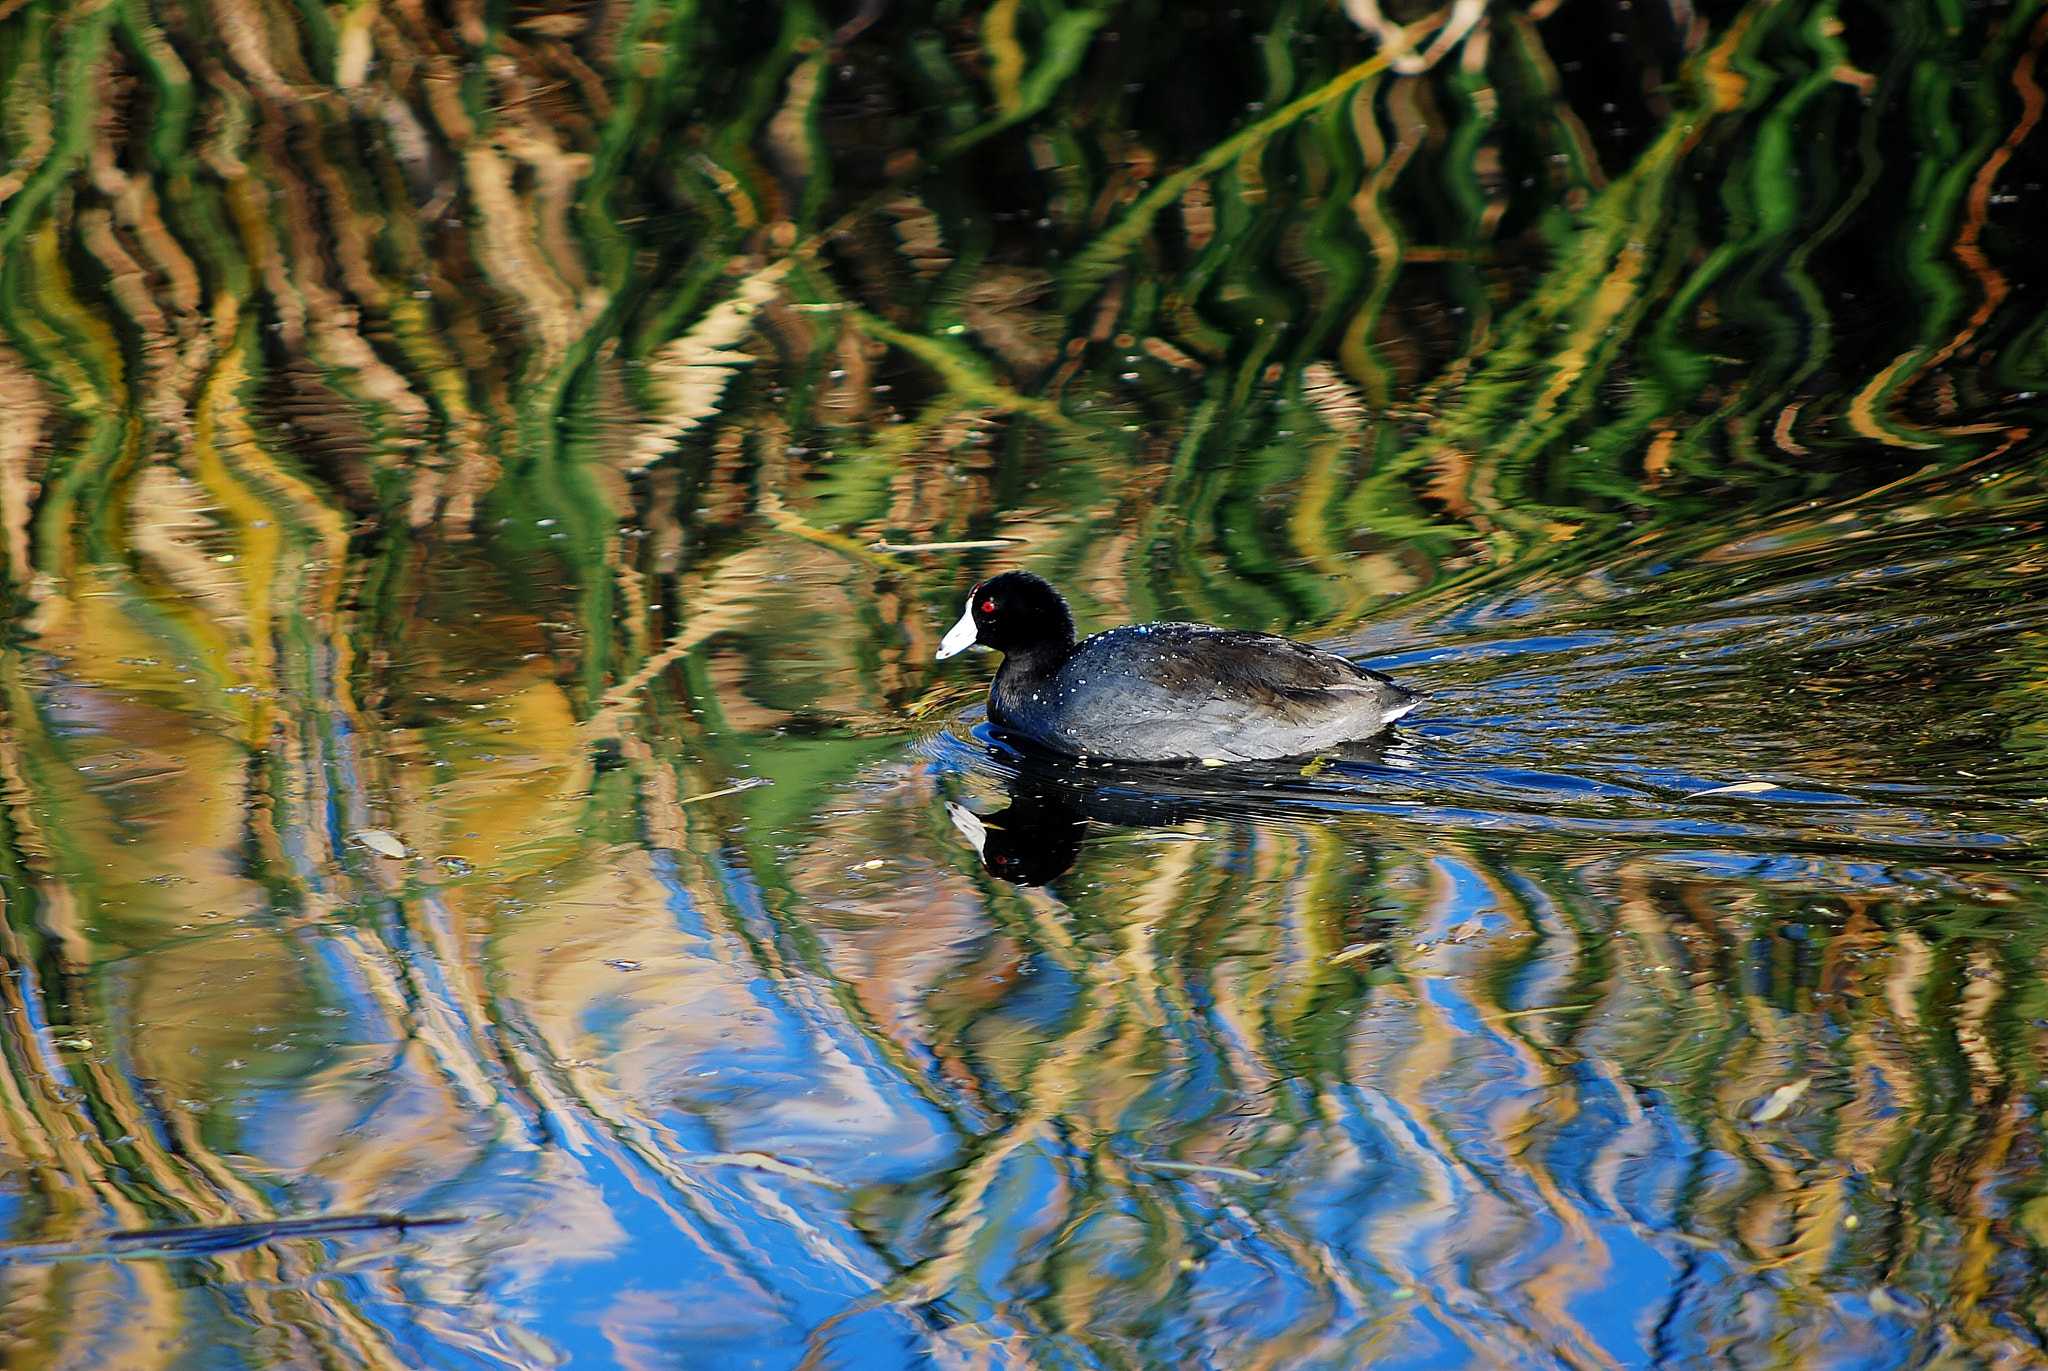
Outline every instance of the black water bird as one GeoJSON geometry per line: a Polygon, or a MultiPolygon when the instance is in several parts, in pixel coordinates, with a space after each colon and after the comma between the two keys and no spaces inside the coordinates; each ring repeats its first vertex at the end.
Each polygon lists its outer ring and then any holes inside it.
{"type": "Polygon", "coordinates": [[[941,642],[940,660],[979,643],[1005,654],[989,692],[989,716],[996,725],[1071,756],[1143,762],[1189,760],[1229,763],[1315,755],[1378,734],[1415,706],[1417,693],[1335,654],[1277,636],[1189,623],[1148,623],[1115,628],[1078,642],[1068,606],[1052,586],[1032,573],[1013,570],[974,586],[962,616],[941,642]]]}

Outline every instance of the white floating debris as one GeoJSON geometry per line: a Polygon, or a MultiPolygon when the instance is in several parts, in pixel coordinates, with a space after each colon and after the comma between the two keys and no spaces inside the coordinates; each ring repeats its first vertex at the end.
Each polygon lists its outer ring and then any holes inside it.
{"type": "Polygon", "coordinates": [[[845,1188],[841,1183],[806,1166],[790,1163],[765,1153],[754,1151],[744,1151],[733,1153],[705,1154],[683,1158],[686,1163],[702,1166],[728,1166],[756,1170],[778,1175],[836,1190],[845,1188]]]}
{"type": "Polygon", "coordinates": [[[976,550],[996,550],[1011,547],[1022,539],[985,539],[920,543],[902,543],[887,541],[879,541],[869,544],[869,551],[896,554],[976,550]]]}
{"type": "Polygon", "coordinates": [[[1811,1086],[1813,1078],[1808,1076],[1779,1088],[1771,1093],[1751,1115],[1750,1122],[1756,1124],[1770,1122],[1785,1114],[1794,1103],[1802,1097],[1811,1086]]]}
{"type": "Polygon", "coordinates": [[[1693,793],[1693,798],[1720,795],[1735,795],[1760,794],[1782,788],[1770,782],[1749,781],[1714,787],[1693,793]]]}
{"type": "Polygon", "coordinates": [[[1218,1176],[1251,1181],[1263,1181],[1268,1178],[1262,1173],[1248,1169],[1228,1165],[1195,1163],[1167,1160],[1137,1159],[1136,1164],[1144,1169],[1165,1172],[1218,1176]]]}
{"type": "Polygon", "coordinates": [[[351,840],[378,855],[393,859],[402,859],[411,855],[404,843],[395,835],[384,829],[365,829],[352,832],[348,835],[351,840]]]}
{"type": "Polygon", "coordinates": [[[755,777],[743,780],[731,786],[721,789],[689,796],[677,801],[678,806],[691,804],[738,793],[774,783],[768,777],[755,777]]]}
{"type": "Polygon", "coordinates": [[[1911,1319],[1919,1319],[1925,1317],[1924,1311],[1901,1297],[1886,1286],[1880,1285],[1871,1288],[1866,1296],[1869,1307],[1878,1314],[1911,1319]]]}

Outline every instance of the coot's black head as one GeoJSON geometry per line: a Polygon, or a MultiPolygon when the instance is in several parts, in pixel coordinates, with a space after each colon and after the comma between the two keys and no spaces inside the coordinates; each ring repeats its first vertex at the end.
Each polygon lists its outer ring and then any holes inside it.
{"type": "Polygon", "coordinates": [[[980,583],[971,590],[963,616],[946,635],[937,656],[941,661],[977,643],[1003,652],[1030,654],[1047,650],[1063,652],[1075,643],[1073,619],[1062,597],[1049,583],[1029,572],[1011,571],[980,583]]]}

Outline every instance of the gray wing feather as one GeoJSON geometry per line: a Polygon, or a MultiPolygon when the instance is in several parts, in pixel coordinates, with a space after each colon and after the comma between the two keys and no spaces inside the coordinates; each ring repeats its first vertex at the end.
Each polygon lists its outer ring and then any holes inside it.
{"type": "Polygon", "coordinates": [[[1090,641],[1061,674],[1063,684],[1079,688],[1093,675],[1118,683],[1114,688],[1077,691],[1064,719],[1069,743],[1081,750],[1142,760],[1197,757],[1243,760],[1301,755],[1374,734],[1412,705],[1413,693],[1337,655],[1274,636],[1178,624],[1152,624],[1113,631],[1090,641]]]}

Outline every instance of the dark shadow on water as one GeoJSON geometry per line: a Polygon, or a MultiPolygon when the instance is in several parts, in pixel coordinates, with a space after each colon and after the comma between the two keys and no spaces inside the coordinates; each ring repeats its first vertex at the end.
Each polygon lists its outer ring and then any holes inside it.
{"type": "Polygon", "coordinates": [[[1126,828],[1167,828],[1206,818],[1283,818],[1299,814],[1300,792],[1314,789],[1319,776],[1343,777],[1352,785],[1370,784],[1398,737],[1390,732],[1313,758],[1213,767],[1201,763],[1155,764],[1090,761],[1063,756],[983,723],[972,734],[985,747],[988,764],[1003,774],[1010,802],[1007,808],[983,816],[956,802],[946,806],[955,828],[976,850],[990,874],[1016,885],[1041,886],[1070,870],[1080,853],[1090,822],[1126,828]]]}

